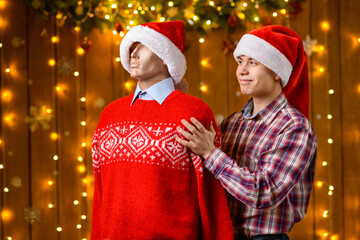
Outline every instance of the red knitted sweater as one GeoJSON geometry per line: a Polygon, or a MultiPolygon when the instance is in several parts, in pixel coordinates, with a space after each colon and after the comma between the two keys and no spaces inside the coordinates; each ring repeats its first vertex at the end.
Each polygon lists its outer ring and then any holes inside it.
{"type": "MultiPolygon", "coordinates": [[[[217,131],[217,140],[219,135],[211,109],[199,99],[175,90],[168,97],[161,106],[154,100],[145,100],[137,99],[131,107],[132,95],[115,101],[104,109],[92,140],[93,162],[95,177],[91,239],[121,240],[126,239],[138,240],[149,239],[176,239],[187,240],[191,239],[222,240],[233,239],[233,232],[225,193],[220,183],[208,171],[203,168],[201,158],[179,144],[174,138],[179,135],[176,130],[176,126],[182,126],[181,119],[189,120],[193,116],[208,127],[212,120],[217,131]]],[[[215,145],[220,146],[218,140],[215,145]]]]}

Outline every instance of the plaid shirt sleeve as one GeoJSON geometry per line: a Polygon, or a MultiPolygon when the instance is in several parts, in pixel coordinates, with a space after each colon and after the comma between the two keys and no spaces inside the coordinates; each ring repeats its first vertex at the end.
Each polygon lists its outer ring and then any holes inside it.
{"type": "Polygon", "coordinates": [[[272,138],[270,147],[260,153],[255,159],[249,161],[254,161],[256,166],[254,171],[250,171],[247,167],[239,167],[236,162],[227,155],[219,148],[214,149],[207,159],[206,158],[203,165],[219,179],[225,189],[232,195],[240,201],[253,208],[260,209],[273,208],[279,205],[294,187],[311,163],[313,157],[316,153],[316,138],[312,133],[300,126],[293,126],[286,131],[272,138]]]}

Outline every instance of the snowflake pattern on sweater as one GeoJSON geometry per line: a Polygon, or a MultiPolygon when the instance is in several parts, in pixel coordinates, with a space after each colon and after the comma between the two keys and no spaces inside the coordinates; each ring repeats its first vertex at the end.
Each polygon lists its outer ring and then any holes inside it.
{"type": "MultiPolygon", "coordinates": [[[[189,150],[177,142],[175,138],[180,136],[176,130],[177,125],[172,123],[157,123],[126,121],[113,124],[98,130],[94,135],[92,142],[92,148],[93,166],[96,171],[100,171],[100,166],[109,164],[121,161],[125,161],[137,163],[152,164],[159,166],[183,170],[188,170],[194,164],[196,169],[201,173],[204,169],[200,166],[201,158],[191,152],[191,156],[197,160],[192,163],[189,160],[189,150]]],[[[216,142],[220,142],[217,138],[216,142]]]]}

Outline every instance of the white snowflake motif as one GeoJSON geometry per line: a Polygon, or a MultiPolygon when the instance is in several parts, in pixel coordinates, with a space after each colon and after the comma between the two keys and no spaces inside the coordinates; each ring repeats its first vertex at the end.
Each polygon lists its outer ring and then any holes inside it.
{"type": "Polygon", "coordinates": [[[143,146],[143,144],[145,140],[140,136],[136,136],[132,141],[132,142],[136,147],[140,147],[142,144],[143,146]]]}
{"type": "Polygon", "coordinates": [[[108,140],[105,144],[105,146],[107,149],[111,149],[114,144],[115,140],[113,139],[108,140]]]}
{"type": "Polygon", "coordinates": [[[168,148],[174,155],[178,153],[182,150],[182,146],[179,144],[175,142],[169,142],[167,145],[168,148]]]}

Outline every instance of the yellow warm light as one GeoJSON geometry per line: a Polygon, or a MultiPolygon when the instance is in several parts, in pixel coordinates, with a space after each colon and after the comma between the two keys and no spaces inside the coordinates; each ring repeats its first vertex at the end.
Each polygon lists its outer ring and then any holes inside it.
{"type": "Polygon", "coordinates": [[[7,90],[3,90],[2,95],[1,93],[1,98],[4,102],[8,102],[11,101],[12,97],[12,95],[11,91],[7,90]]]}
{"type": "Polygon", "coordinates": [[[9,190],[6,186],[4,189],[4,192],[9,192],[9,190]]]}
{"type": "Polygon", "coordinates": [[[47,110],[46,108],[46,111],[48,114],[52,113],[52,109],[48,108],[47,110]]]}
{"type": "Polygon", "coordinates": [[[82,181],[84,184],[88,183],[88,179],[87,178],[83,178],[82,181]]]}
{"type": "Polygon", "coordinates": [[[317,187],[320,188],[323,186],[323,182],[321,181],[317,181],[316,184],[317,187]]]}
{"type": "Polygon", "coordinates": [[[14,213],[11,210],[7,209],[3,209],[1,212],[1,217],[4,222],[9,221],[14,217],[14,213]]]}
{"type": "Polygon", "coordinates": [[[334,192],[330,191],[328,193],[329,196],[333,195],[333,193],[334,192]]]}
{"type": "Polygon", "coordinates": [[[324,67],[320,67],[319,70],[321,73],[325,72],[325,68],[324,67]]]}
{"type": "Polygon", "coordinates": [[[62,231],[62,228],[61,227],[57,227],[57,231],[60,232],[62,231]]]}
{"type": "Polygon", "coordinates": [[[79,156],[78,159],[79,162],[82,162],[83,161],[83,157],[81,156],[79,156]]]}
{"type": "Polygon", "coordinates": [[[6,73],[10,73],[11,69],[10,71],[10,68],[6,68],[5,71],[6,73]]]}
{"type": "Polygon", "coordinates": [[[85,99],[87,98],[84,97],[80,98],[80,100],[81,102],[85,102],[87,100],[85,99]]]}
{"type": "Polygon", "coordinates": [[[51,180],[49,180],[48,183],[49,186],[52,186],[53,185],[53,181],[51,180]]]}
{"type": "Polygon", "coordinates": [[[122,61],[121,60],[120,57],[116,57],[115,61],[118,62],[122,61]]]}
{"type": "Polygon", "coordinates": [[[133,85],[133,82],[131,81],[126,81],[124,84],[124,85],[127,90],[131,90],[133,85]]]}
{"type": "Polygon", "coordinates": [[[85,192],[83,192],[82,195],[83,197],[87,197],[87,193],[85,192]]]}
{"type": "Polygon", "coordinates": [[[277,12],[273,12],[272,16],[275,17],[277,17],[278,13],[277,15],[277,12]]]}
{"type": "MultiPolygon", "coordinates": [[[[326,232],[322,235],[325,237],[326,237],[330,234],[326,232]]],[[[324,217],[324,216],[323,215],[323,217],[324,217]]]]}
{"type": "Polygon", "coordinates": [[[12,237],[7,237],[7,240],[12,240],[12,237]]]}
{"type": "Polygon", "coordinates": [[[330,240],[338,240],[338,235],[332,235],[330,238],[330,240]]]}
{"type": "Polygon", "coordinates": [[[207,20],[206,23],[208,25],[212,24],[211,23],[211,20],[207,20]]]}
{"type": "Polygon", "coordinates": [[[334,94],[334,90],[332,89],[330,89],[329,92],[329,94],[334,94]]]}
{"type": "Polygon", "coordinates": [[[244,4],[243,2],[243,7],[247,8],[246,7],[248,6],[246,2],[244,4]]]}
{"type": "Polygon", "coordinates": [[[327,117],[328,119],[332,119],[332,115],[330,114],[328,114],[327,117]]]}
{"type": "Polygon", "coordinates": [[[77,229],[81,229],[82,225],[81,227],[81,224],[77,224],[76,228],[77,226],[77,229]]]}
{"type": "Polygon", "coordinates": [[[86,126],[86,122],[85,121],[81,121],[81,125],[84,126],[86,126]]]}
{"type": "Polygon", "coordinates": [[[280,12],[281,14],[285,15],[287,13],[286,9],[281,9],[280,12]]]}
{"type": "Polygon", "coordinates": [[[0,9],[3,9],[6,5],[6,1],[5,0],[1,0],[0,3],[0,9]]]}
{"type": "Polygon", "coordinates": [[[75,71],[74,74],[74,76],[78,77],[79,76],[79,72],[77,71],[75,71]]]}
{"type": "Polygon", "coordinates": [[[58,155],[54,155],[53,158],[53,160],[57,161],[59,159],[58,155]]]}
{"type": "Polygon", "coordinates": [[[74,27],[75,32],[80,32],[81,28],[80,30],[80,27],[76,26],[77,27],[74,27]]]}
{"type": "Polygon", "coordinates": [[[0,169],[3,169],[4,168],[3,164],[0,164],[0,169]]]}
{"type": "Polygon", "coordinates": [[[80,55],[84,55],[85,51],[83,48],[79,47],[76,49],[77,54],[80,55]]]}
{"type": "Polygon", "coordinates": [[[105,15],[105,19],[109,20],[110,19],[110,15],[105,15]]]}
{"type": "Polygon", "coordinates": [[[86,142],[82,142],[81,146],[84,147],[86,147],[87,143],[86,145],[86,142]]]}
{"type": "Polygon", "coordinates": [[[203,67],[205,67],[209,66],[209,63],[207,59],[203,59],[200,63],[203,67]]]}
{"type": "Polygon", "coordinates": [[[55,87],[55,88],[57,92],[60,92],[64,89],[62,87],[58,85],[58,86],[55,87]]]}
{"type": "Polygon", "coordinates": [[[323,21],[321,24],[321,29],[324,31],[328,31],[330,28],[330,26],[328,22],[327,21],[323,21]]]}
{"type": "Polygon", "coordinates": [[[173,7],[174,5],[175,4],[171,1],[167,3],[169,4],[168,5],[169,7],[173,7]]]}
{"type": "Polygon", "coordinates": [[[333,191],[334,189],[334,188],[331,184],[329,187],[329,190],[333,191]]]}
{"type": "Polygon", "coordinates": [[[53,140],[59,139],[58,138],[58,134],[55,132],[54,132],[50,134],[50,138],[53,140]]]}
{"type": "Polygon", "coordinates": [[[360,95],[360,84],[358,84],[357,87],[357,91],[360,95]]]}
{"type": "Polygon", "coordinates": [[[48,204],[48,208],[53,208],[54,207],[53,204],[48,204]]]}
{"type": "Polygon", "coordinates": [[[84,165],[80,165],[78,168],[78,170],[80,173],[84,173],[86,171],[86,167],[84,165]]]}
{"type": "MultiPolygon", "coordinates": [[[[3,45],[4,44],[0,43],[0,48],[2,48],[3,45]]],[[[0,26],[1,27],[1,25],[0,26]]],[[[1,23],[0,23],[1,24],[1,23]]]]}
{"type": "Polygon", "coordinates": [[[260,20],[259,17],[254,17],[254,21],[257,22],[260,20]]]}
{"type": "Polygon", "coordinates": [[[206,85],[202,85],[200,88],[201,91],[203,92],[207,92],[208,90],[207,86],[206,85]]]}
{"type": "Polygon", "coordinates": [[[55,66],[56,62],[54,59],[50,59],[48,62],[49,65],[51,66],[55,66]]]}
{"type": "Polygon", "coordinates": [[[334,143],[333,142],[333,141],[330,137],[328,140],[329,145],[330,144],[334,143]]]}
{"type": "Polygon", "coordinates": [[[322,164],[322,166],[327,166],[328,163],[325,161],[323,161],[322,164]]]}
{"type": "Polygon", "coordinates": [[[57,43],[59,40],[57,36],[53,36],[51,39],[52,44],[53,43],[57,43]]]}
{"type": "Polygon", "coordinates": [[[216,4],[212,1],[210,1],[209,4],[210,6],[214,6],[216,4]]]}
{"type": "Polygon", "coordinates": [[[74,200],[73,204],[74,202],[74,205],[78,205],[79,203],[79,201],[78,200],[74,200]]]}
{"type": "Polygon", "coordinates": [[[199,41],[200,43],[204,43],[205,39],[204,38],[200,38],[199,41]]]}
{"type": "Polygon", "coordinates": [[[9,114],[5,114],[3,120],[4,118],[4,121],[7,125],[12,126],[14,123],[15,118],[15,114],[11,113],[7,113],[9,114]]]}
{"type": "Polygon", "coordinates": [[[198,21],[199,20],[198,16],[194,15],[193,18],[194,21],[198,21]]]}
{"type": "Polygon", "coordinates": [[[82,215],[81,218],[81,219],[85,220],[87,218],[86,215],[82,215]]]}
{"type": "Polygon", "coordinates": [[[117,4],[115,3],[114,2],[111,6],[111,8],[115,9],[116,7],[117,9],[117,4]]]}
{"type": "Polygon", "coordinates": [[[329,211],[325,210],[324,209],[322,217],[325,218],[329,217],[328,216],[328,212],[329,211]]]}

